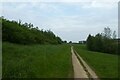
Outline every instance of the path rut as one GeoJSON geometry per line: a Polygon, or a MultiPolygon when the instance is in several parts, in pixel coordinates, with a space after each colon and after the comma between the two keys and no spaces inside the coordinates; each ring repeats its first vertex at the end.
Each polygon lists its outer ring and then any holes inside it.
{"type": "Polygon", "coordinates": [[[72,45],[71,47],[72,59],[74,74],[74,78],[84,78],[92,80],[99,80],[97,75],[96,74],[87,64],[82,58],[80,55],[78,55],[76,51],[75,52],[72,45]]]}

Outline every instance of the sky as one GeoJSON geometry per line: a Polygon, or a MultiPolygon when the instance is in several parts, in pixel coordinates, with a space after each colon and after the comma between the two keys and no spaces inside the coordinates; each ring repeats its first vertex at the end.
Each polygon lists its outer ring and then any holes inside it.
{"type": "Polygon", "coordinates": [[[45,0],[47,1],[39,0],[25,0],[27,1],[21,0],[16,0],[18,1],[12,0],[3,0],[1,4],[0,5],[0,16],[4,16],[6,18],[10,20],[22,20],[23,24],[24,22],[33,23],[34,25],[39,27],[39,29],[49,30],[49,29],[55,33],[58,36],[62,38],[62,40],[64,40],[76,42],[83,40],[86,40],[89,34],[95,35],[95,34],[103,32],[103,31],[105,27],[109,27],[113,30],[111,31],[116,30],[118,33],[118,0],[83,0],[85,1],[79,0],[58,0],[45,0]]]}

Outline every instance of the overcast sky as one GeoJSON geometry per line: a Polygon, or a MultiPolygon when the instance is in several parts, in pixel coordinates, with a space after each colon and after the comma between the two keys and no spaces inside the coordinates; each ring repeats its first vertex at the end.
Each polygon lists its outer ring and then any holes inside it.
{"type": "Polygon", "coordinates": [[[94,35],[103,31],[104,27],[105,27],[109,26],[112,30],[116,30],[118,33],[118,0],[87,0],[83,1],[79,0],[70,0],[63,0],[59,1],[55,0],[49,0],[49,2],[44,0],[38,1],[30,1],[30,0],[25,2],[21,0],[19,2],[15,2],[14,0],[9,0],[12,1],[14,2],[7,2],[8,0],[2,2],[2,6],[0,8],[2,10],[0,13],[1,16],[3,16],[8,19],[13,20],[19,20],[19,18],[23,22],[33,23],[34,25],[39,27],[39,29],[49,30],[48,29],[52,30],[55,34],[59,36],[64,40],[77,42],[81,40],[86,40],[88,34],[92,34],[94,35]]]}

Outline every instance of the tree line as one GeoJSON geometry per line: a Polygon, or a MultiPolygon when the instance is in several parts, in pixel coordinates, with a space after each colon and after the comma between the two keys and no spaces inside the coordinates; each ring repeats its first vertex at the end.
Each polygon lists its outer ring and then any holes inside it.
{"type": "Polygon", "coordinates": [[[96,51],[101,52],[113,54],[118,54],[118,39],[116,39],[116,31],[113,31],[113,34],[112,31],[109,27],[105,27],[107,28],[104,28],[104,32],[103,33],[99,33],[94,36],[93,37],[90,33],[87,39],[86,45],[87,43],[87,48],[92,51],[96,51]]]}
{"type": "Polygon", "coordinates": [[[51,30],[43,30],[42,28],[40,31],[38,27],[34,27],[34,25],[30,23],[22,23],[21,20],[17,21],[13,21],[13,20],[11,21],[6,19],[2,16],[3,17],[0,17],[1,22],[2,20],[2,41],[6,41],[14,43],[23,44],[61,44],[63,42],[60,37],[56,36],[51,30]]]}

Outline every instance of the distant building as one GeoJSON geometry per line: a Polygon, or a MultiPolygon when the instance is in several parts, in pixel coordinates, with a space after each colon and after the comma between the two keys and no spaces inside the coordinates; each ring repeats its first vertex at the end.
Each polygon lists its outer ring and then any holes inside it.
{"type": "Polygon", "coordinates": [[[86,44],[86,41],[79,41],[79,44],[86,44]]]}

